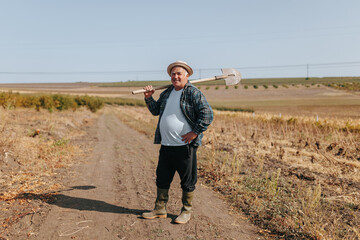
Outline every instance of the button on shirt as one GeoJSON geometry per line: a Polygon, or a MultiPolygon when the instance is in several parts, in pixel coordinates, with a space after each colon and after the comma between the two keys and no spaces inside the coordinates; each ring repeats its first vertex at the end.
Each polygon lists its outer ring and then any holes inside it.
{"type": "Polygon", "coordinates": [[[160,124],[161,144],[167,146],[176,146],[187,145],[182,140],[181,136],[191,131],[192,131],[191,127],[187,121],[180,107],[180,99],[183,89],[177,91],[173,89],[168,98],[166,104],[163,114],[161,118],[160,124]]]}

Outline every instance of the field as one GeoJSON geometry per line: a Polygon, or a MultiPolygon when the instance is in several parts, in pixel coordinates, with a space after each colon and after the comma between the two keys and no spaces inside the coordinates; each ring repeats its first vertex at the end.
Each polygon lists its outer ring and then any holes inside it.
{"type": "MultiPolygon", "coordinates": [[[[319,117],[325,117],[329,116],[355,119],[360,117],[360,90],[350,91],[327,86],[320,84],[307,84],[307,80],[302,79],[301,83],[292,85],[291,82],[281,79],[261,79],[261,84],[257,83],[247,85],[243,83],[235,87],[233,86],[227,87],[223,85],[198,85],[214,109],[226,108],[233,110],[252,110],[256,113],[270,113],[280,115],[319,117]],[[282,80],[282,84],[276,84],[274,83],[282,80]],[[268,87],[264,88],[265,81],[268,87]],[[258,88],[253,88],[255,84],[258,88]],[[247,90],[244,86],[248,86],[247,90]]],[[[130,92],[141,87],[149,82],[127,82],[121,87],[101,87],[103,84],[89,83],[37,84],[0,84],[0,90],[24,93],[51,93],[55,94],[62,93],[66,94],[96,96],[113,99],[116,98],[131,100],[133,104],[138,103],[143,104],[143,94],[133,95],[130,92]]],[[[356,84],[357,78],[348,78],[356,84]]],[[[333,82],[342,80],[336,77],[333,82]]],[[[155,98],[158,97],[159,93],[155,93],[155,98]]],[[[165,83],[158,83],[157,84],[162,85],[165,83]]]]}
{"type": "MultiPolygon", "coordinates": [[[[222,199],[227,202],[233,214],[240,214],[262,229],[258,231],[267,239],[360,239],[360,96],[357,90],[347,90],[320,84],[299,85],[269,83],[265,88],[262,83],[257,83],[257,87],[243,84],[235,88],[216,85],[204,85],[199,87],[214,108],[250,109],[254,112],[215,111],[214,122],[205,134],[203,145],[199,150],[199,170],[200,182],[219,194],[222,199]]],[[[39,194],[52,192],[63,188],[56,176],[66,177],[74,162],[85,151],[80,139],[84,138],[100,116],[112,115],[151,141],[157,121],[156,117],[152,117],[145,107],[119,106],[106,106],[105,111],[94,113],[84,109],[50,113],[42,110],[36,115],[36,110],[20,109],[1,110],[2,122],[2,142],[3,150],[1,171],[5,174],[0,180],[2,184],[2,208],[14,214],[3,214],[5,227],[0,236],[4,235],[23,213],[34,212],[34,208],[29,201],[22,202],[14,201],[15,197],[25,193],[39,194]],[[14,208],[10,207],[11,202],[19,206],[14,208]],[[28,210],[21,212],[21,206],[28,210]],[[32,163],[30,169],[26,161],[32,163]],[[41,128],[40,135],[35,131],[41,128]],[[43,173],[38,169],[47,169],[43,173]]],[[[133,101],[142,101],[143,96],[130,93],[139,86],[107,87],[85,83],[37,85],[9,85],[0,87],[6,90],[10,89],[24,93],[41,93],[45,92],[99,96],[110,98],[116,97],[133,101]]],[[[210,235],[203,235],[209,239],[216,234],[208,229],[210,235]]],[[[159,238],[166,238],[162,231],[158,231],[159,238]]],[[[195,239],[202,239],[196,234],[189,230],[189,234],[195,234],[195,239]]],[[[40,195],[51,200],[53,195],[40,195]]],[[[193,220],[201,229],[201,221],[193,220]]],[[[128,150],[135,153],[136,149],[129,146],[128,150]]],[[[230,232],[237,229],[232,227],[230,232]]]]}

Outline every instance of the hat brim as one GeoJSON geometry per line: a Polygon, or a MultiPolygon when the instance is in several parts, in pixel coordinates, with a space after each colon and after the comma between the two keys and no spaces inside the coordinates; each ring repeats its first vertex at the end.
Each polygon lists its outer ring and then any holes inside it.
{"type": "Polygon", "coordinates": [[[193,71],[191,67],[185,63],[179,62],[175,62],[171,64],[170,64],[167,69],[167,71],[170,77],[171,75],[171,70],[175,67],[180,67],[184,68],[188,73],[190,77],[193,73],[193,71]]]}

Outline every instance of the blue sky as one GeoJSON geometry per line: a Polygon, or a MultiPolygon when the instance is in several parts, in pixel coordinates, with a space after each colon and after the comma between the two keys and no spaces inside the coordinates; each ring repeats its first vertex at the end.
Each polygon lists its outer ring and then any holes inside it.
{"type": "Polygon", "coordinates": [[[166,70],[169,63],[178,60],[185,60],[194,68],[195,72],[191,79],[221,75],[220,68],[231,67],[237,68],[245,78],[266,77],[306,77],[308,73],[305,65],[309,64],[309,76],[360,76],[360,0],[271,0],[214,1],[208,0],[160,1],[72,0],[51,1],[41,0],[0,0],[1,13],[0,18],[0,83],[11,82],[73,82],[78,81],[103,82],[114,81],[167,79],[166,70]],[[315,65],[335,63],[331,65],[315,65]]]}

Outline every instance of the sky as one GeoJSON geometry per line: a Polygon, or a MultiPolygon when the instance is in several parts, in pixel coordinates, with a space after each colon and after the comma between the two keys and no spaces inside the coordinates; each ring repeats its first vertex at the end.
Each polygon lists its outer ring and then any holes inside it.
{"type": "Polygon", "coordinates": [[[69,82],[111,82],[141,80],[165,80],[169,78],[166,73],[167,66],[177,60],[186,61],[194,70],[194,75],[190,79],[206,78],[221,74],[221,68],[235,68],[241,72],[244,78],[298,77],[360,76],[360,0],[243,0],[239,1],[225,0],[185,0],[181,1],[157,0],[150,1],[140,0],[123,1],[119,0],[0,0],[0,83],[69,82]]]}

